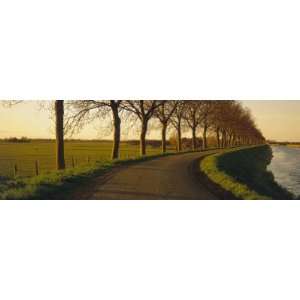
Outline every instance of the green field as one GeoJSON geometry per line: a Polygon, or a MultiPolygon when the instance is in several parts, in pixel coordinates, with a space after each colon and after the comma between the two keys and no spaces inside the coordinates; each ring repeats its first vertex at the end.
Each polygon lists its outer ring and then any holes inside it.
{"type": "MultiPolygon", "coordinates": [[[[35,175],[35,165],[37,160],[38,162],[40,175],[41,174],[47,173],[55,170],[55,141],[33,141],[29,143],[8,143],[0,142],[0,176],[10,177],[14,176],[14,165],[17,164],[18,176],[25,177],[35,175]]],[[[108,141],[66,141],[65,146],[66,168],[73,168],[73,162],[74,160],[75,167],[87,165],[97,161],[106,161],[110,160],[112,146],[112,142],[108,141]]],[[[121,143],[120,159],[134,158],[139,156],[139,145],[125,142],[121,143]]],[[[147,154],[151,155],[160,153],[161,151],[160,147],[153,147],[149,145],[147,147],[147,154]]],[[[173,149],[168,149],[169,151],[173,149]]]]}

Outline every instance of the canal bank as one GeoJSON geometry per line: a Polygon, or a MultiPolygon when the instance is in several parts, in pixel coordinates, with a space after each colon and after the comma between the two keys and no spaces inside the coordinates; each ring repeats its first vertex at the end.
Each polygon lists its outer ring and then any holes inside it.
{"type": "Polygon", "coordinates": [[[268,168],[268,166],[272,160],[272,148],[268,145],[261,145],[259,146],[253,146],[245,148],[240,148],[228,150],[218,154],[206,157],[200,164],[201,172],[212,182],[227,193],[231,193],[235,199],[294,199],[294,195],[284,187],[277,182],[273,174],[268,168]]]}

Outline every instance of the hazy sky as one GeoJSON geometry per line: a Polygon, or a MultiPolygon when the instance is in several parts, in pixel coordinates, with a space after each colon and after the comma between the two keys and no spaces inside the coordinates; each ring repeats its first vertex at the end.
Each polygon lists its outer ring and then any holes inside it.
{"type": "Polygon", "coordinates": [[[300,101],[275,101],[258,100],[254,101],[243,101],[244,105],[250,108],[258,126],[262,131],[264,135],[268,139],[274,139],[280,141],[300,141],[300,101]]]}
{"type": "MultiPolygon", "coordinates": [[[[242,101],[244,105],[250,108],[258,126],[262,131],[266,138],[271,139],[275,139],[281,141],[289,140],[290,141],[300,141],[300,101],[271,101],[257,100],[255,101],[242,101]]],[[[37,102],[31,101],[27,101],[10,108],[4,108],[0,105],[0,138],[15,136],[19,137],[24,136],[35,138],[54,138],[53,123],[50,118],[49,111],[41,110],[37,102]]],[[[110,138],[108,126],[99,122],[96,122],[86,127],[82,132],[74,137],[91,139],[96,138],[110,138]]],[[[128,131],[123,132],[123,138],[133,138],[138,137],[128,131]]],[[[158,138],[160,132],[153,130],[149,138],[158,138]]]]}

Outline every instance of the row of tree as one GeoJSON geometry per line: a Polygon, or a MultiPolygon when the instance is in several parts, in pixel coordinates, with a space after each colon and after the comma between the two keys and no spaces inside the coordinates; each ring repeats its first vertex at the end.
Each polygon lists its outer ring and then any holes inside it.
{"type": "Polygon", "coordinates": [[[201,147],[202,151],[207,148],[207,138],[208,134],[213,134],[216,138],[218,147],[222,148],[241,145],[246,145],[262,143],[265,141],[263,134],[257,127],[249,110],[243,107],[240,102],[231,100],[225,101],[220,101],[172,100],[79,100],[73,101],[55,100],[54,104],[56,131],[56,153],[57,169],[65,169],[64,148],[64,138],[66,131],[73,133],[82,129],[83,127],[96,119],[105,120],[107,116],[111,116],[113,128],[112,160],[119,158],[121,135],[121,128],[122,122],[135,124],[139,124],[140,138],[140,155],[146,155],[146,137],[149,130],[149,120],[155,120],[161,129],[161,141],[162,153],[166,152],[167,144],[167,133],[171,128],[176,131],[177,147],[177,151],[182,151],[182,132],[190,131],[192,138],[192,150],[197,150],[201,147]],[[198,135],[202,136],[202,145],[197,145],[198,135]]]}

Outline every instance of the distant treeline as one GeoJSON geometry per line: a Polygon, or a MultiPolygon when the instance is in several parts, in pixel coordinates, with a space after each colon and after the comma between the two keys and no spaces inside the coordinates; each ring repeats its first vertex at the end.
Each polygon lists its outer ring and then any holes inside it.
{"type": "Polygon", "coordinates": [[[30,143],[31,141],[32,140],[26,137],[16,138],[18,137],[8,137],[10,138],[1,139],[0,141],[4,142],[15,143],[30,143]]]}
{"type": "MultiPolygon", "coordinates": [[[[24,137],[19,138],[15,137],[9,137],[11,138],[0,139],[0,142],[11,143],[20,143],[43,142],[55,142],[55,140],[53,139],[39,139],[24,137]]],[[[66,139],[65,142],[94,142],[103,143],[108,142],[112,142],[112,140],[105,139],[101,140],[94,139],[90,140],[80,139],[66,139]]],[[[192,142],[193,144],[192,138],[182,138],[182,147],[184,150],[192,148],[192,142]]],[[[148,146],[156,148],[161,146],[161,141],[152,139],[153,140],[147,140],[146,143],[148,146]]],[[[139,140],[124,140],[120,142],[126,144],[128,144],[134,146],[139,146],[140,142],[139,140]]],[[[176,147],[176,138],[175,136],[171,136],[169,140],[166,141],[167,146],[172,146],[176,147]]],[[[198,147],[202,147],[203,139],[201,138],[196,138],[196,142],[198,147]]],[[[210,141],[211,146],[216,146],[217,141],[210,141]]]]}
{"type": "Polygon", "coordinates": [[[279,142],[274,140],[273,140],[266,141],[270,144],[283,145],[298,145],[300,144],[300,140],[299,142],[287,142],[289,141],[279,142]]]}
{"type": "MultiPolygon", "coordinates": [[[[20,137],[22,138],[12,137],[8,137],[10,138],[6,138],[0,139],[0,142],[23,143],[34,142],[55,142],[55,139],[38,138],[20,137]]],[[[65,142],[111,142],[114,140],[106,139],[65,139],[65,142]]],[[[131,145],[139,145],[139,140],[123,140],[122,143],[127,143],[131,145]]],[[[154,145],[158,144],[160,146],[161,143],[160,140],[149,140],[146,142],[150,145],[154,145]]]]}
{"type": "MultiPolygon", "coordinates": [[[[39,138],[35,138],[23,137],[19,138],[15,137],[8,137],[10,138],[6,138],[0,139],[0,142],[9,142],[14,143],[31,142],[55,142],[55,139],[39,138]]],[[[65,139],[66,142],[109,142],[112,140],[99,140],[95,139],[91,140],[79,139],[65,139]]]]}
{"type": "MultiPolygon", "coordinates": [[[[0,139],[0,142],[13,143],[20,143],[41,142],[55,142],[55,139],[45,139],[33,138],[23,137],[19,138],[15,137],[10,137],[8,138],[0,139]]],[[[112,140],[106,139],[100,139],[102,140],[96,139],[66,139],[65,142],[97,142],[99,143],[112,142],[112,140]]],[[[162,144],[160,140],[147,140],[147,145],[154,147],[158,147],[162,144]]],[[[139,140],[125,140],[120,143],[124,143],[132,145],[139,145],[139,140]]],[[[168,142],[168,145],[170,145],[170,142],[168,142]]]]}

